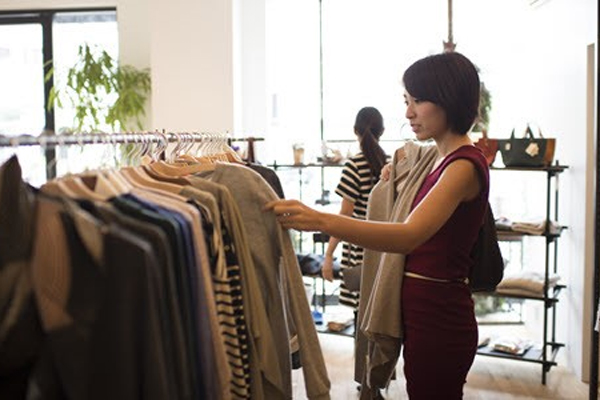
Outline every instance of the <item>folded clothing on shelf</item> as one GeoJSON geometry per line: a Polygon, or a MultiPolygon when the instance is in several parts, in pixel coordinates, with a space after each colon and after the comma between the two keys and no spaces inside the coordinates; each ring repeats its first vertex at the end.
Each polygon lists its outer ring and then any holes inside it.
{"type": "MultiPolygon", "coordinates": [[[[538,297],[543,297],[544,293],[544,283],[545,279],[544,274],[534,271],[526,271],[528,270],[506,275],[497,286],[496,291],[499,293],[524,295],[538,297]]],[[[560,279],[559,275],[553,273],[549,275],[548,282],[548,287],[551,288],[555,286],[560,279]]]]}
{"type": "Polygon", "coordinates": [[[348,319],[336,321],[329,321],[328,324],[328,329],[333,332],[340,332],[344,330],[353,325],[354,321],[353,317],[348,319]]]}
{"type": "MultiPolygon", "coordinates": [[[[545,233],[546,224],[546,220],[518,221],[514,222],[506,217],[500,217],[494,220],[497,231],[502,231],[517,232],[532,235],[541,235],[545,233]]],[[[554,221],[548,221],[548,233],[553,234],[559,234],[565,228],[554,221]]]]}
{"type": "MultiPolygon", "coordinates": [[[[545,233],[546,224],[546,220],[539,221],[535,221],[529,222],[524,221],[512,222],[512,230],[516,232],[520,232],[529,234],[534,235],[541,235],[545,233]]],[[[553,221],[548,221],[548,233],[553,234],[559,234],[562,228],[557,222],[553,221]]]]}
{"type": "Polygon", "coordinates": [[[495,219],[495,225],[497,230],[504,231],[512,231],[512,221],[505,217],[500,217],[495,219]]]}
{"type": "Polygon", "coordinates": [[[534,345],[533,341],[520,338],[518,337],[504,336],[493,340],[490,346],[491,346],[494,351],[515,355],[522,355],[534,345]]]}

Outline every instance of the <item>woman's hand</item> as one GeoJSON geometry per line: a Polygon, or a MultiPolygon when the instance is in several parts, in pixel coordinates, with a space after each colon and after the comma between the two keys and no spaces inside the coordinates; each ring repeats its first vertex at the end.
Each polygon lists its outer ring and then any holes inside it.
{"type": "MultiPolygon", "coordinates": [[[[390,178],[391,173],[392,169],[392,163],[387,163],[389,164],[384,165],[380,173],[380,179],[384,181],[388,181],[390,178]]],[[[400,162],[406,159],[406,153],[405,149],[403,147],[396,149],[396,155],[395,155],[397,162],[400,162]]]]}
{"type": "Polygon", "coordinates": [[[326,254],[324,260],[322,267],[322,277],[328,281],[331,282],[333,281],[333,256],[329,255],[326,254]]]}
{"type": "Polygon", "coordinates": [[[264,209],[266,211],[272,211],[276,214],[277,221],[281,224],[283,228],[290,229],[294,229],[302,231],[322,231],[324,224],[324,214],[309,207],[297,200],[277,200],[267,203],[264,209]]]}
{"type": "Polygon", "coordinates": [[[384,165],[382,169],[381,168],[380,179],[384,181],[388,181],[390,177],[391,171],[392,166],[391,163],[387,163],[389,164],[384,165]]]}

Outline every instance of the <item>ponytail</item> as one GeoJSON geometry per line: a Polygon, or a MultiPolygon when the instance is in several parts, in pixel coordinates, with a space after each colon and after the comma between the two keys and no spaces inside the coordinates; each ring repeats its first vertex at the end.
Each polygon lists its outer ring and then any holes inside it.
{"type": "Polygon", "coordinates": [[[361,150],[367,161],[370,167],[371,171],[372,180],[376,182],[379,178],[381,170],[387,161],[387,157],[383,149],[380,145],[378,140],[369,130],[361,137],[360,144],[361,150]]]}
{"type": "Polygon", "coordinates": [[[387,157],[383,149],[379,144],[379,139],[384,131],[383,118],[380,112],[375,107],[363,107],[357,115],[354,129],[359,139],[361,150],[367,161],[370,166],[372,181],[376,182],[379,178],[381,170],[387,161],[387,157]]]}

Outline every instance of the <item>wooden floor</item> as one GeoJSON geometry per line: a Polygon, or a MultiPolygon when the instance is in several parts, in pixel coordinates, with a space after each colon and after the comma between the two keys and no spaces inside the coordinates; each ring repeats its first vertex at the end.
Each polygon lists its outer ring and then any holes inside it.
{"type": "MultiPolygon", "coordinates": [[[[475,361],[468,376],[464,394],[465,400],[474,399],[496,400],[513,399],[574,399],[581,400],[588,399],[588,386],[560,365],[552,368],[547,375],[547,385],[541,385],[541,366],[537,364],[498,359],[484,356],[476,356],[475,361]]],[[[335,400],[358,399],[357,386],[353,379],[353,338],[339,335],[318,333],[331,382],[331,398],[335,400]]],[[[402,372],[402,360],[397,369],[398,380],[392,382],[388,390],[382,394],[387,399],[408,399],[404,389],[405,383],[402,372]]],[[[302,373],[300,369],[293,373],[294,399],[306,399],[302,373]]]]}

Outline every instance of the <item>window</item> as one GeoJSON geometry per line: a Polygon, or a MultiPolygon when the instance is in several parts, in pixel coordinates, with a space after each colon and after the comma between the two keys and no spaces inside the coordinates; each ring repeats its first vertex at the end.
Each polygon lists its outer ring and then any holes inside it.
{"type": "MultiPolygon", "coordinates": [[[[56,13],[53,19],[53,37],[55,84],[59,88],[65,85],[67,72],[77,61],[79,46],[86,43],[92,48],[104,49],[113,59],[118,60],[118,36],[116,16],[115,12],[108,12],[56,13]]],[[[63,107],[55,109],[55,119],[56,131],[60,132],[73,126],[74,111],[69,104],[63,103],[63,107]]],[[[107,126],[104,130],[108,132],[111,128],[107,126]]]]}
{"type": "MultiPolygon", "coordinates": [[[[74,62],[78,47],[85,42],[98,46],[108,51],[116,59],[118,55],[118,35],[115,9],[94,9],[92,10],[28,11],[0,12],[0,86],[2,90],[0,94],[0,136],[14,136],[24,134],[38,136],[45,130],[58,131],[62,128],[72,126],[73,112],[67,109],[54,111],[47,107],[50,85],[43,80],[52,62],[55,67],[56,81],[60,82],[74,62]]],[[[16,152],[21,160],[27,160],[28,166],[26,180],[36,186],[72,165],[67,165],[59,160],[67,157],[73,159],[82,149],[77,146],[57,151],[35,147],[12,149],[0,149],[0,164],[16,152]]]]}
{"type": "MultiPolygon", "coordinates": [[[[385,141],[412,138],[412,132],[405,126],[402,79],[402,73],[412,62],[427,55],[441,52],[448,35],[448,12],[446,0],[426,0],[407,2],[394,2],[383,0],[323,0],[311,2],[280,1],[267,3],[267,72],[272,113],[266,137],[272,144],[265,155],[267,162],[287,163],[292,159],[291,144],[303,141],[307,147],[305,159],[313,162],[320,153],[321,140],[336,141],[343,140],[347,143],[334,143],[344,155],[358,150],[353,131],[354,118],[359,109],[368,105],[377,107],[384,116],[386,131],[382,137],[384,147],[389,154],[399,144],[385,141]]],[[[470,57],[480,69],[480,75],[491,93],[493,106],[490,117],[490,132],[509,132],[513,124],[525,121],[525,112],[513,100],[514,88],[526,83],[527,75],[521,72],[524,66],[517,61],[529,51],[523,40],[530,12],[525,4],[518,2],[483,2],[476,0],[465,0],[454,4],[453,17],[455,49],[470,57]],[[511,29],[506,29],[506,21],[511,21],[511,29]]]]}
{"type": "Polygon", "coordinates": [[[0,134],[7,136],[33,132],[41,133],[45,125],[43,78],[42,25],[28,23],[16,25],[0,25],[0,86],[2,90],[0,97],[0,134]]]}

